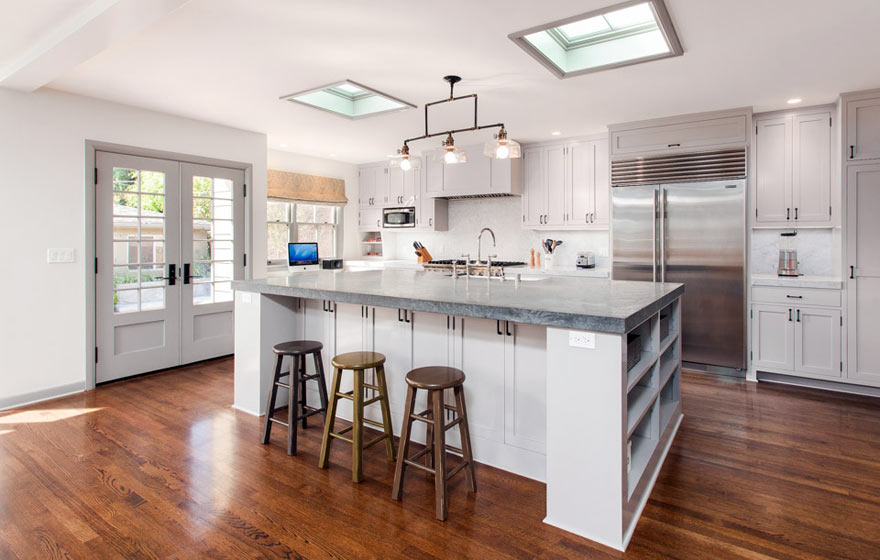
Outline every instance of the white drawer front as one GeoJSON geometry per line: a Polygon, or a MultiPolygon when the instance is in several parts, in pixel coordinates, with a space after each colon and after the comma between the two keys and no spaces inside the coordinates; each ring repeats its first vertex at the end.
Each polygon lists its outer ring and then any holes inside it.
{"type": "Polygon", "coordinates": [[[829,289],[752,286],[752,302],[757,303],[773,303],[787,305],[811,305],[835,307],[841,307],[841,291],[829,289]]]}

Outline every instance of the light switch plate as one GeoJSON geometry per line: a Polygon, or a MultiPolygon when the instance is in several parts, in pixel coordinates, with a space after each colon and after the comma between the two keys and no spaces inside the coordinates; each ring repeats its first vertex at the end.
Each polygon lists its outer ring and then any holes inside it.
{"type": "Polygon", "coordinates": [[[49,248],[47,251],[47,263],[71,263],[75,262],[75,248],[49,248]]]}
{"type": "Polygon", "coordinates": [[[595,333],[578,331],[569,331],[569,346],[573,347],[589,349],[595,349],[595,333]]]}

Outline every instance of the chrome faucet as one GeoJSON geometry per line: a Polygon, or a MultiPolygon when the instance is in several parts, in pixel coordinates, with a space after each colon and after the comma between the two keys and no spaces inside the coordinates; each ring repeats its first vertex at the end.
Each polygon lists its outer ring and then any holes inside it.
{"type": "MultiPolygon", "coordinates": [[[[492,274],[492,259],[497,258],[497,254],[490,254],[487,258],[487,279],[491,280],[492,274]]],[[[503,273],[503,266],[502,268],[502,275],[503,273]]]]}
{"type": "Polygon", "coordinates": [[[477,262],[482,264],[481,253],[481,240],[483,233],[488,231],[492,237],[493,247],[496,247],[496,242],[495,235],[491,228],[485,227],[479,232],[478,238],[478,257],[477,262]]]}
{"type": "Polygon", "coordinates": [[[465,259],[465,274],[466,278],[469,278],[471,273],[470,270],[470,254],[464,254],[460,255],[465,259]]]}

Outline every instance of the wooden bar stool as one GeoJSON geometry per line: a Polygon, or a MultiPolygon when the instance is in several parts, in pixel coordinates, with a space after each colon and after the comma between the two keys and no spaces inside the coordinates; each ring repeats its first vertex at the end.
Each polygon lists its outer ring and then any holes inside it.
{"type": "Polygon", "coordinates": [[[419,367],[406,374],[408,389],[392,493],[392,499],[400,500],[402,496],[403,476],[408,465],[433,474],[435,478],[435,511],[437,520],[446,520],[448,512],[447,495],[447,480],[464,468],[469,491],[476,492],[476,483],[463,386],[465,374],[455,367],[419,367]],[[428,424],[425,449],[412,456],[408,457],[412,424],[415,419],[428,424]],[[456,425],[460,428],[461,450],[446,444],[445,432],[456,425]],[[417,389],[428,390],[428,409],[420,413],[414,413],[417,389]],[[456,452],[463,460],[451,470],[447,469],[446,450],[456,452]],[[443,397],[444,391],[451,388],[454,392],[456,406],[445,405],[443,397]],[[454,412],[454,419],[447,424],[444,419],[446,410],[454,412]],[[427,466],[416,461],[423,455],[429,455],[427,466]]]}
{"type": "Polygon", "coordinates": [[[288,454],[295,455],[297,446],[297,422],[301,421],[303,428],[307,428],[307,417],[320,413],[326,419],[328,400],[321,351],[323,347],[322,342],[304,340],[279,343],[272,348],[276,355],[274,375],[268,399],[266,416],[262,437],[262,444],[268,444],[272,423],[278,423],[288,428],[288,454]],[[288,418],[286,422],[273,417],[279,386],[288,390],[288,418]],[[307,406],[306,381],[317,380],[320,402],[320,408],[315,408],[307,406]],[[313,356],[316,374],[306,375],[306,359],[309,354],[313,356]],[[282,372],[282,363],[285,356],[291,357],[289,372],[282,372]],[[290,376],[287,383],[280,382],[281,378],[290,376]]]}
{"type": "Polygon", "coordinates": [[[394,462],[393,434],[391,426],[391,417],[384,368],[385,356],[375,352],[352,352],[339,355],[333,358],[334,373],[328,411],[326,418],[321,452],[319,460],[319,468],[328,468],[331,441],[335,438],[350,442],[353,446],[352,478],[355,483],[363,480],[362,451],[381,441],[385,441],[388,460],[394,462]],[[333,431],[339,397],[353,401],[353,412],[352,425],[338,432],[333,431]],[[377,422],[363,417],[364,407],[377,402],[381,405],[382,422],[377,422]],[[384,433],[365,444],[363,440],[363,427],[364,423],[382,428],[384,433]],[[343,370],[352,370],[354,375],[354,385],[352,391],[340,392],[341,379],[343,370]],[[364,383],[364,370],[375,369],[376,384],[364,383]],[[366,388],[378,394],[372,398],[365,400],[364,393],[366,388]],[[343,435],[349,431],[353,433],[351,439],[343,435]]]}

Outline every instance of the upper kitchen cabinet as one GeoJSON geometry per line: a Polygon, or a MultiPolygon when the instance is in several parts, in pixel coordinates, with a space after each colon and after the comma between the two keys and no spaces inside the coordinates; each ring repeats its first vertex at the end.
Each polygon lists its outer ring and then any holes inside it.
{"type": "Polygon", "coordinates": [[[426,191],[430,196],[442,198],[518,195],[522,192],[522,159],[492,159],[483,155],[483,145],[461,148],[467,155],[467,162],[455,164],[446,164],[429,156],[425,157],[426,176],[426,191]]]}
{"type": "Polygon", "coordinates": [[[861,160],[880,160],[880,89],[853,96],[845,96],[846,134],[845,155],[846,161],[861,160]]]}
{"type": "Polygon", "coordinates": [[[835,209],[838,197],[834,194],[831,162],[833,127],[831,110],[806,110],[777,116],[756,117],[754,142],[755,148],[754,213],[755,225],[782,227],[808,225],[832,226],[837,220],[835,209]]]}
{"type": "Polygon", "coordinates": [[[412,169],[405,171],[397,167],[388,169],[388,193],[385,205],[393,207],[397,206],[401,207],[414,206],[416,193],[416,186],[421,183],[420,178],[420,171],[416,169],[412,169]]]}
{"type": "Polygon", "coordinates": [[[445,199],[437,198],[429,195],[427,191],[427,175],[429,171],[426,161],[422,169],[415,169],[405,172],[405,189],[404,200],[407,200],[408,193],[413,192],[413,204],[405,204],[414,206],[416,211],[415,229],[431,231],[446,231],[448,227],[448,203],[445,199]]]}
{"type": "Polygon", "coordinates": [[[389,168],[385,165],[372,165],[359,168],[358,198],[360,207],[382,207],[387,203],[389,183],[389,168]]]}
{"type": "Polygon", "coordinates": [[[524,152],[524,164],[523,225],[530,229],[607,229],[609,221],[609,203],[610,185],[608,175],[608,144],[606,139],[528,148],[524,152]]]}
{"type": "Polygon", "coordinates": [[[647,153],[677,152],[703,148],[717,148],[729,145],[741,145],[747,142],[748,115],[741,111],[727,113],[709,114],[700,114],[674,118],[615,125],[611,127],[611,156],[630,154],[647,153]]]}

